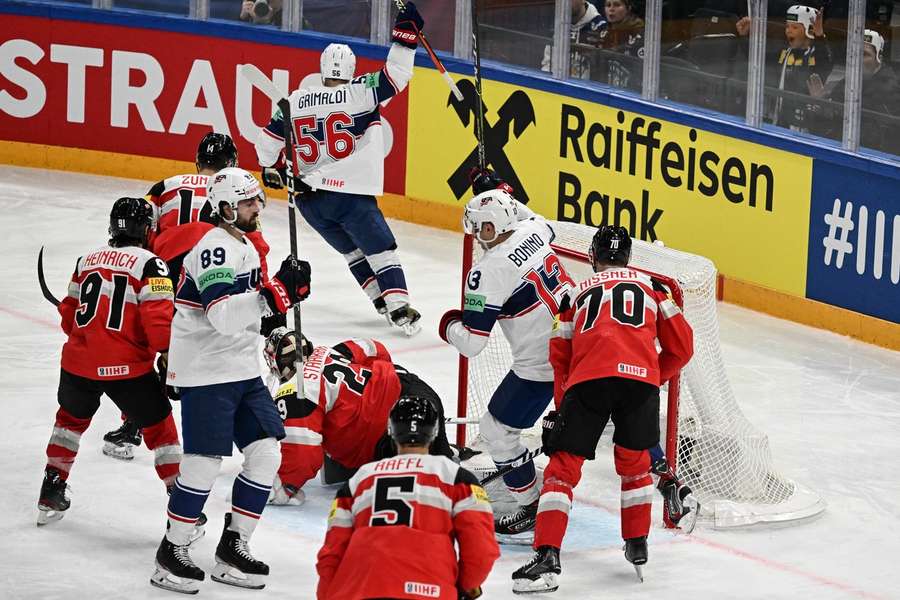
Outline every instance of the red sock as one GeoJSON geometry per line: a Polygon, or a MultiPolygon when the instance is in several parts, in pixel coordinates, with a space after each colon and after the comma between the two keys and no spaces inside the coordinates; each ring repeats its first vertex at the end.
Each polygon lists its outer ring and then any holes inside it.
{"type": "Polygon", "coordinates": [[[53,431],[47,446],[46,454],[48,459],[46,467],[59,471],[61,479],[66,480],[79,448],[81,435],[89,426],[91,418],[80,419],[67,412],[64,408],[60,407],[57,411],[53,431]]]}
{"type": "Polygon", "coordinates": [[[631,450],[615,445],[614,449],[615,467],[621,478],[621,528],[623,540],[648,535],[651,522],[651,511],[654,492],[653,481],[649,474],[650,460],[648,450],[631,450]]]}
{"type": "Polygon", "coordinates": [[[154,425],[143,428],[143,439],[148,448],[154,451],[155,457],[155,468],[160,478],[168,488],[173,485],[179,470],[182,454],[182,450],[174,420],[171,413],[166,418],[154,425]]]}

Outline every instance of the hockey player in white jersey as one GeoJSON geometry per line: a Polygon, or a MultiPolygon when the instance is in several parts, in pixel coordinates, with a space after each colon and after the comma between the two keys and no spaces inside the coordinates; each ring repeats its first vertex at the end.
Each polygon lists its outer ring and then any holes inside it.
{"type": "MultiPolygon", "coordinates": [[[[491,175],[475,178],[473,189],[477,194],[466,206],[464,220],[465,233],[473,234],[485,252],[467,274],[464,309],[449,310],[441,319],[438,335],[465,356],[474,357],[484,349],[494,324],[498,322],[512,350],[513,366],[492,395],[486,413],[480,418],[480,432],[498,469],[515,461],[527,452],[520,438],[521,431],[534,425],[553,397],[553,373],[548,357],[550,336],[559,298],[573,283],[550,245],[555,233],[544,219],[513,198],[508,192],[510,188],[491,175]],[[501,185],[493,190],[495,181],[501,185]]],[[[519,510],[500,518],[494,525],[499,539],[508,542],[528,542],[534,528],[539,494],[534,465],[530,462],[504,476],[504,482],[519,505],[519,510]]]]}
{"type": "Polygon", "coordinates": [[[167,381],[180,389],[183,445],[185,456],[168,503],[168,528],[156,554],[156,570],[151,579],[152,585],[183,593],[196,593],[205,573],[191,561],[188,551],[189,536],[216,479],[223,456],[231,456],[233,443],[244,455],[243,469],[233,483],[231,512],[225,514],[225,527],[217,548],[212,579],[223,583],[257,589],[264,586],[261,580],[270,568],[250,554],[248,543],[262,513],[280,462],[279,440],[285,436],[281,418],[259,373],[263,339],[259,334],[261,317],[277,312],[283,313],[309,294],[309,264],[285,259],[275,277],[263,282],[261,278],[259,253],[243,234],[254,230],[264,197],[260,185],[253,175],[239,168],[225,168],[209,179],[208,198],[218,222],[185,257],[176,296],[177,311],[172,325],[167,381]]]}
{"type": "MultiPolygon", "coordinates": [[[[290,159],[298,161],[300,181],[295,182],[294,189],[301,196],[296,206],[308,223],[336,250],[344,256],[355,279],[381,314],[410,336],[420,331],[420,313],[411,307],[404,271],[399,260],[396,241],[374,198],[383,194],[384,164],[384,143],[379,105],[405,89],[411,77],[418,37],[424,23],[413,3],[407,2],[405,8],[398,13],[392,33],[392,43],[385,66],[381,70],[354,78],[356,59],[348,45],[330,44],[321,55],[321,85],[306,85],[289,95],[295,144],[290,159]]],[[[265,185],[275,188],[283,187],[286,176],[282,117],[280,109],[259,135],[256,149],[265,185]]]]}

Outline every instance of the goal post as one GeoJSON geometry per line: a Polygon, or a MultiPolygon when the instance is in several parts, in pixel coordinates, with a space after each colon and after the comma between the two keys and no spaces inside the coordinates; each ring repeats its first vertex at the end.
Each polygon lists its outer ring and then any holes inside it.
{"type": "MultiPolygon", "coordinates": [[[[635,239],[629,266],[648,273],[669,288],[673,299],[681,308],[694,333],[694,355],[688,365],[661,390],[666,400],[660,407],[665,413],[663,442],[668,462],[692,488],[702,506],[700,518],[718,528],[738,527],[764,523],[782,523],[812,518],[824,511],[825,503],[817,494],[781,475],[774,467],[767,437],[747,420],[738,404],[728,379],[720,344],[717,311],[717,270],[707,258],[635,239]]],[[[478,417],[485,411],[491,395],[512,364],[512,354],[500,328],[494,327],[487,345],[480,354],[470,359],[459,356],[458,416],[478,417]]],[[[592,271],[587,253],[596,228],[575,223],[550,221],[557,236],[551,245],[575,281],[584,280],[592,271]]],[[[465,276],[482,251],[468,234],[464,239],[461,270],[462,294],[465,289],[465,276]]],[[[457,441],[474,443],[478,433],[477,425],[458,425],[457,441]]]]}

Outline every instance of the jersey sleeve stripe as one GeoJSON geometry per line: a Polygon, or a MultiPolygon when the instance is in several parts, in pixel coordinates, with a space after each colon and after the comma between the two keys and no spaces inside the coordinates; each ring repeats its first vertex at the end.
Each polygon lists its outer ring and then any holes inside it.
{"type": "Polygon", "coordinates": [[[323,439],[321,434],[305,427],[285,426],[286,437],[281,441],[288,443],[315,446],[321,445],[323,439]]]}
{"type": "Polygon", "coordinates": [[[334,527],[347,528],[351,528],[353,525],[353,517],[350,511],[339,507],[335,507],[328,519],[328,530],[334,527]]]}
{"type": "Polygon", "coordinates": [[[492,509],[489,503],[479,500],[474,495],[470,495],[465,498],[455,503],[452,510],[452,516],[455,517],[463,512],[467,511],[487,513],[492,515],[493,513],[492,509]]]}

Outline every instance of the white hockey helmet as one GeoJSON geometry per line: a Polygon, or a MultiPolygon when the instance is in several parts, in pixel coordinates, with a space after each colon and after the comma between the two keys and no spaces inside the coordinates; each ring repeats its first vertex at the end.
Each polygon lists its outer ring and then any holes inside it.
{"type": "Polygon", "coordinates": [[[356,62],[356,58],[351,48],[345,44],[332,43],[322,52],[320,60],[320,73],[324,84],[324,79],[334,79],[346,81],[352,80],[355,74],[356,62]]]}
{"type": "Polygon", "coordinates": [[[463,226],[465,233],[475,235],[477,240],[488,242],[493,240],[483,240],[478,235],[484,223],[492,223],[497,236],[514,229],[518,219],[518,213],[517,202],[505,191],[498,189],[492,189],[477,195],[468,202],[465,209],[463,220],[463,226]]]}
{"type": "Polygon", "coordinates": [[[876,52],[876,59],[879,64],[882,64],[883,50],[885,42],[881,34],[876,31],[869,29],[864,29],[864,42],[873,46],[876,52]]]}
{"type": "Polygon", "coordinates": [[[786,21],[791,22],[798,22],[804,26],[804,30],[807,38],[814,39],[813,29],[818,13],[814,8],[803,5],[794,5],[788,8],[786,16],[786,21]]]}
{"type": "Polygon", "coordinates": [[[212,208],[212,212],[228,223],[234,223],[237,217],[237,206],[240,201],[258,198],[263,205],[265,204],[265,194],[258,181],[254,175],[243,169],[235,167],[230,167],[221,170],[211,177],[207,186],[207,198],[212,208]],[[222,203],[226,203],[232,208],[233,216],[232,220],[226,220],[220,209],[222,203]]]}

